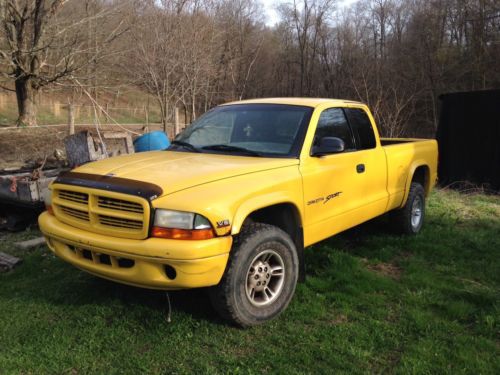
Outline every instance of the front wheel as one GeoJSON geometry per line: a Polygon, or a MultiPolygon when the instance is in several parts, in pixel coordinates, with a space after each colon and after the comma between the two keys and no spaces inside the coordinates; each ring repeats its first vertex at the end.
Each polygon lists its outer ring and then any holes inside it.
{"type": "Polygon", "coordinates": [[[210,299],[215,310],[224,318],[238,325],[245,327],[261,324],[275,317],[286,309],[294,293],[298,277],[298,258],[295,246],[290,237],[279,228],[267,224],[257,223],[251,223],[243,228],[241,233],[235,239],[226,271],[219,285],[210,288],[210,299]]]}

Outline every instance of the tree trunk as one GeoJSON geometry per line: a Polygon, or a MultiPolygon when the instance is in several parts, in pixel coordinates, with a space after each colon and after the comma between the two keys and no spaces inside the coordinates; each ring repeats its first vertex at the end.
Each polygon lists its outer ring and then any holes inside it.
{"type": "Polygon", "coordinates": [[[18,116],[17,125],[20,126],[36,126],[36,105],[35,100],[36,90],[33,88],[31,80],[22,78],[15,80],[16,97],[17,99],[19,118],[18,116]]]}
{"type": "Polygon", "coordinates": [[[163,131],[167,134],[168,134],[168,129],[169,111],[169,104],[167,100],[168,99],[164,99],[163,105],[162,116],[163,131]]]}
{"type": "Polygon", "coordinates": [[[193,93],[191,100],[191,112],[192,110],[191,116],[192,122],[196,120],[196,102],[195,104],[196,98],[194,94],[193,93]]]}
{"type": "Polygon", "coordinates": [[[159,105],[160,110],[161,124],[164,132],[166,133],[167,131],[167,121],[166,106],[167,106],[163,99],[161,95],[158,94],[156,99],[159,105]]]}

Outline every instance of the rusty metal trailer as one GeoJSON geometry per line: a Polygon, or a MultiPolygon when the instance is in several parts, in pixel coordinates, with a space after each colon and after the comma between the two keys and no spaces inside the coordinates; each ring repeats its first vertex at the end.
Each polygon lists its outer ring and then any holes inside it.
{"type": "Polygon", "coordinates": [[[44,196],[50,183],[63,171],[68,170],[68,168],[52,168],[48,169],[23,169],[12,171],[0,171],[0,229],[14,230],[24,228],[28,223],[36,221],[37,216],[44,208],[44,196]]]}

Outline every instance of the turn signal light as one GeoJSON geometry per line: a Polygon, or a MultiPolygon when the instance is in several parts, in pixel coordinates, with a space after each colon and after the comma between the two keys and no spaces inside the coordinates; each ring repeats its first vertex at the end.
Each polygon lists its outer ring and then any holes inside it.
{"type": "Polygon", "coordinates": [[[54,212],[52,205],[46,205],[46,210],[49,214],[54,215],[55,215],[54,212]]]}
{"type": "Polygon", "coordinates": [[[152,229],[152,237],[171,239],[188,240],[204,240],[214,238],[214,231],[211,229],[195,229],[191,230],[183,229],[169,228],[165,228],[154,226],[152,229]]]}

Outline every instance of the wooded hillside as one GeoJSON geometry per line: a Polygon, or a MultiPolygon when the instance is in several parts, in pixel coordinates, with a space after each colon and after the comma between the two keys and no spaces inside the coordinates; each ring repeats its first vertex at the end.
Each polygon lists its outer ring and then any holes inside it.
{"type": "Polygon", "coordinates": [[[101,94],[115,92],[125,87],[133,87],[151,95],[163,123],[173,122],[175,106],[192,119],[218,103],[252,97],[287,96],[337,97],[363,101],[371,106],[385,136],[417,135],[433,136],[437,125],[440,94],[447,92],[500,88],[500,5],[494,0],[359,0],[346,8],[331,0],[282,1],[276,4],[280,20],[274,27],[267,26],[262,4],[255,0],[0,0],[0,56],[1,90],[16,92],[20,125],[36,125],[36,105],[40,97],[50,95],[52,91],[63,92],[69,102],[82,97],[98,101],[101,94]]]}

